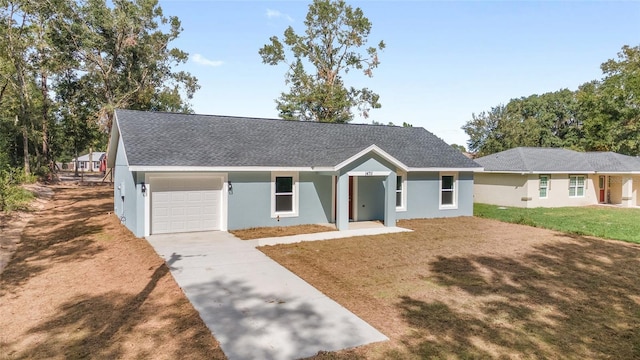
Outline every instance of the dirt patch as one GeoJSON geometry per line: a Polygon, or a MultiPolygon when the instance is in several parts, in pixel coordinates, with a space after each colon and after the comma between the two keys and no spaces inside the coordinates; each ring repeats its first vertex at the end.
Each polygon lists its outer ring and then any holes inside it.
{"type": "Polygon", "coordinates": [[[21,241],[14,256],[0,277],[0,347],[3,358],[14,359],[35,358],[68,359],[92,358],[225,359],[218,344],[173,279],[166,266],[145,240],[136,238],[122,226],[112,212],[112,187],[54,187],[55,195],[42,211],[37,212],[23,231],[21,241]]]}
{"type": "Polygon", "coordinates": [[[297,274],[390,337],[391,341],[342,352],[320,354],[317,359],[511,358],[640,358],[640,284],[637,280],[637,270],[640,266],[640,246],[614,241],[567,235],[552,231],[484,219],[462,218],[401,221],[398,226],[412,228],[414,232],[263,247],[262,251],[297,274]]]}
{"type": "Polygon", "coordinates": [[[305,225],[281,227],[263,227],[229,231],[230,233],[243,240],[248,240],[264,238],[289,236],[293,235],[317,233],[321,232],[336,231],[335,225],[329,224],[325,225],[311,224],[309,225],[305,225]]]}

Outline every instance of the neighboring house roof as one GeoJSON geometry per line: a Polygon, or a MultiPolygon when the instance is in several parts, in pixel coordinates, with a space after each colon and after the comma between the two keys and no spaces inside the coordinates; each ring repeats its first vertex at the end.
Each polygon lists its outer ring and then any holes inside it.
{"type": "Polygon", "coordinates": [[[476,162],[483,166],[485,171],[492,172],[530,172],[541,173],[545,172],[564,173],[622,172],[640,172],[640,158],[609,152],[580,152],[559,148],[543,148],[519,147],[475,159],[476,162]]]}
{"type": "Polygon", "coordinates": [[[614,152],[588,152],[584,155],[587,157],[587,161],[593,166],[596,171],[601,172],[640,172],[640,158],[616,153],[614,152]]]}
{"type": "Polygon", "coordinates": [[[351,124],[338,124],[224,116],[200,115],[124,110],[116,110],[116,126],[123,141],[129,166],[244,167],[330,167],[335,166],[369,148],[375,146],[410,168],[479,168],[478,164],[469,159],[423,128],[351,124]]]}
{"type": "MultiPolygon", "coordinates": [[[[103,152],[93,152],[92,159],[92,161],[100,161],[100,159],[107,153],[103,152]]],[[[89,161],[89,154],[84,154],[86,155],[79,156],[77,160],[80,161],[89,161]]]]}

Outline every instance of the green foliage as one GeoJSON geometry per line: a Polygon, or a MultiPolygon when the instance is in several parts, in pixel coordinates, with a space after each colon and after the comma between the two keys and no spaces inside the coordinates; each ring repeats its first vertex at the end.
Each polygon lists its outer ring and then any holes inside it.
{"type": "Polygon", "coordinates": [[[455,143],[450,145],[451,147],[463,153],[467,151],[465,147],[463,145],[455,144],[455,143]]]}
{"type": "Polygon", "coordinates": [[[640,155],[640,46],[632,47],[624,46],[619,54],[617,60],[609,60],[601,65],[605,77],[600,81],[592,81],[581,85],[577,91],[564,90],[510,100],[506,105],[499,105],[486,112],[472,115],[472,119],[462,127],[469,137],[468,145],[470,150],[482,156],[520,146],[543,147],[560,147],[586,151],[612,151],[632,155],[640,155]]]}
{"type": "Polygon", "coordinates": [[[377,51],[384,49],[385,45],[382,41],[375,47],[368,47],[362,52],[357,51],[366,45],[372,26],[360,8],[353,8],[341,0],[314,0],[310,7],[304,23],[306,27],[305,35],[298,35],[291,26],[286,29],[282,40],[276,36],[270,37],[270,43],[258,50],[264,64],[275,65],[283,63],[289,65],[285,81],[290,87],[289,93],[283,93],[276,101],[280,116],[285,119],[344,123],[353,120],[352,108],[357,108],[364,117],[368,117],[370,109],[380,108],[379,96],[367,88],[357,89],[353,87],[347,87],[343,80],[342,74],[354,69],[363,71],[366,76],[372,77],[374,69],[380,64],[377,51]],[[305,68],[305,64],[315,68],[315,72],[308,72],[305,68]],[[289,54],[285,54],[285,47],[289,50],[289,54]]]}
{"type": "Polygon", "coordinates": [[[552,208],[506,208],[493,205],[475,203],[474,208],[474,216],[496,219],[501,221],[555,230],[578,235],[586,235],[637,243],[640,243],[640,209],[635,209],[607,207],[574,207],[552,208]]]}
{"type": "Polygon", "coordinates": [[[182,31],[178,18],[164,16],[157,0],[86,0],[62,1],[0,0],[0,104],[0,154],[8,154],[2,161],[8,162],[11,167],[23,167],[26,173],[32,172],[44,175],[52,169],[54,161],[59,157],[72,157],[91,148],[105,148],[115,108],[126,108],[145,110],[191,112],[189,101],[198,88],[197,79],[187,72],[174,70],[175,66],[187,61],[188,54],[169,45],[182,31]]]}
{"type": "Polygon", "coordinates": [[[16,210],[27,210],[29,204],[34,197],[32,193],[20,186],[20,184],[28,182],[35,182],[35,177],[26,175],[23,169],[6,167],[0,170],[0,210],[9,213],[16,210]]]}

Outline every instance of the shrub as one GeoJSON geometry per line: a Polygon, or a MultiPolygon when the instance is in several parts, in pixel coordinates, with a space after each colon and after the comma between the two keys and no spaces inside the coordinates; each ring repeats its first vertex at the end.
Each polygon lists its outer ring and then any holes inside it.
{"type": "Polygon", "coordinates": [[[4,169],[0,169],[0,211],[9,212],[17,210],[26,210],[30,201],[34,198],[33,194],[19,185],[28,182],[35,182],[35,176],[26,176],[21,168],[6,168],[4,169]]]}

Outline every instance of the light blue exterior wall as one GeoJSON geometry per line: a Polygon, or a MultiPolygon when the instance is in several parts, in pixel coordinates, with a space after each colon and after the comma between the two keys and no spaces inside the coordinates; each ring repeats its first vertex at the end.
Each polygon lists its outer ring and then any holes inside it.
{"type": "Polygon", "coordinates": [[[344,174],[351,171],[390,171],[395,172],[395,167],[381,157],[375,154],[370,154],[359,159],[341,169],[340,173],[344,174]]]}
{"type": "MultiPolygon", "coordinates": [[[[118,142],[118,146],[114,170],[114,212],[125,226],[137,236],[144,237],[144,198],[142,194],[138,179],[141,175],[129,171],[125,157],[124,147],[121,137],[118,142]],[[124,196],[122,196],[122,189],[124,189],[124,196]]],[[[144,179],[144,175],[140,178],[144,179]]]]}
{"type": "Polygon", "coordinates": [[[473,216],[473,172],[461,172],[457,174],[457,207],[453,209],[440,209],[439,201],[440,197],[440,172],[413,172],[408,174],[407,180],[407,210],[397,212],[397,218],[402,219],[425,218],[468,216],[473,216]]]}
{"type": "Polygon", "coordinates": [[[228,229],[230,230],[254,227],[279,226],[285,226],[320,223],[330,223],[332,208],[332,187],[332,176],[323,176],[316,173],[300,172],[298,182],[298,217],[271,218],[271,172],[261,172],[247,173],[239,172],[237,173],[229,173],[228,178],[232,185],[233,191],[229,193],[228,202],[228,229]]]}

